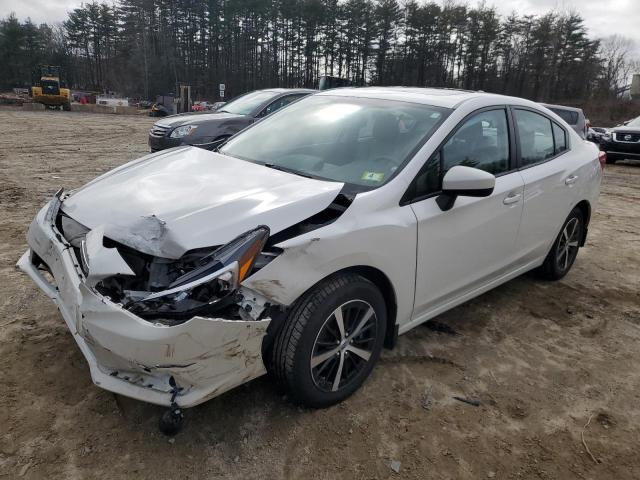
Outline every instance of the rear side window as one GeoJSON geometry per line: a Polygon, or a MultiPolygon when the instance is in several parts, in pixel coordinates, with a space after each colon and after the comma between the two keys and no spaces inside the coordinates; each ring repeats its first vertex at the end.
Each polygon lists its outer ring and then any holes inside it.
{"type": "Polygon", "coordinates": [[[558,154],[567,150],[567,143],[566,134],[565,130],[555,123],[552,123],[555,147],[555,153],[558,154]]]}
{"type": "Polygon", "coordinates": [[[544,116],[530,111],[516,109],[514,112],[520,142],[521,154],[521,165],[522,167],[537,163],[555,156],[555,146],[551,120],[544,116]]]}
{"type": "Polygon", "coordinates": [[[572,125],[577,125],[579,116],[577,112],[568,110],[554,108],[550,108],[550,110],[557,114],[561,118],[569,124],[572,125]]]}

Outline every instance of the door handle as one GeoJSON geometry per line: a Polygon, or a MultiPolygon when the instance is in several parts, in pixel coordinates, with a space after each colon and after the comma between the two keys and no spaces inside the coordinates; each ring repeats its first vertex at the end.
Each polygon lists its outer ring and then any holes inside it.
{"type": "Polygon", "coordinates": [[[507,197],[504,198],[503,203],[503,204],[508,205],[516,203],[520,200],[522,194],[518,193],[510,192],[507,197]]]}
{"type": "Polygon", "coordinates": [[[575,183],[578,179],[578,176],[576,175],[571,175],[565,180],[565,184],[567,185],[571,185],[575,183]]]}

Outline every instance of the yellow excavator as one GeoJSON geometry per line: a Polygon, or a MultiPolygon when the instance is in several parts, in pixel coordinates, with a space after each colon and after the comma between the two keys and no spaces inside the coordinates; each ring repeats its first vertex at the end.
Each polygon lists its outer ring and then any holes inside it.
{"type": "Polygon", "coordinates": [[[31,87],[31,94],[34,102],[43,104],[46,108],[53,109],[60,107],[66,111],[71,111],[71,91],[66,88],[61,88],[60,77],[60,68],[56,66],[42,66],[39,84],[31,87]]]}

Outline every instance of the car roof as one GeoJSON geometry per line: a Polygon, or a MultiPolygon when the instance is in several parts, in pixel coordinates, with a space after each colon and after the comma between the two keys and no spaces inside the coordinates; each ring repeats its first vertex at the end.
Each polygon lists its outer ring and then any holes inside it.
{"type": "Polygon", "coordinates": [[[546,107],[547,108],[551,109],[551,108],[577,112],[578,113],[583,113],[583,109],[576,107],[572,107],[560,105],[541,103],[539,104],[542,105],[546,107]]]}
{"type": "Polygon", "coordinates": [[[317,91],[317,90],[301,88],[271,88],[267,89],[257,90],[260,91],[278,93],[313,93],[317,91]]]}
{"type": "Polygon", "coordinates": [[[485,99],[487,104],[511,104],[527,106],[535,106],[535,103],[525,99],[483,92],[457,89],[439,88],[404,87],[346,87],[321,91],[315,95],[326,96],[338,96],[393,100],[424,104],[438,107],[455,108],[469,100],[479,98],[485,99]]]}

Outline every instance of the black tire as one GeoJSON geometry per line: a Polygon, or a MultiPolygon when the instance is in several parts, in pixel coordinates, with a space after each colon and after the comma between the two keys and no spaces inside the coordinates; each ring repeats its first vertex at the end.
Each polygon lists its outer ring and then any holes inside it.
{"type": "Polygon", "coordinates": [[[71,111],[71,104],[69,103],[66,103],[65,105],[64,103],[62,107],[64,111],[71,111]]]}
{"type": "Polygon", "coordinates": [[[574,208],[565,221],[554,243],[543,264],[539,269],[539,272],[542,277],[549,280],[558,280],[564,277],[569,271],[574,263],[580,247],[584,233],[584,217],[582,211],[578,208],[574,208]],[[572,225],[576,222],[575,231],[572,225]],[[566,245],[568,241],[570,245],[566,245]]]}
{"type": "Polygon", "coordinates": [[[617,160],[618,159],[614,157],[607,154],[606,159],[606,164],[615,164],[617,160]]]}
{"type": "Polygon", "coordinates": [[[382,294],[373,283],[356,274],[339,274],[323,281],[300,298],[291,309],[276,339],[271,353],[270,370],[289,392],[294,401],[313,408],[322,408],[338,403],[353,394],[367,378],[378,359],[383,346],[386,326],[386,308],[382,294]],[[339,334],[339,330],[347,334],[337,338],[344,339],[337,345],[327,339],[332,332],[339,334]],[[339,309],[343,328],[339,329],[336,313],[339,309]],[[312,368],[312,355],[315,360],[327,357],[312,368]],[[365,326],[358,332],[356,325],[361,323],[365,326]],[[365,361],[363,354],[370,354],[365,361]]]}

